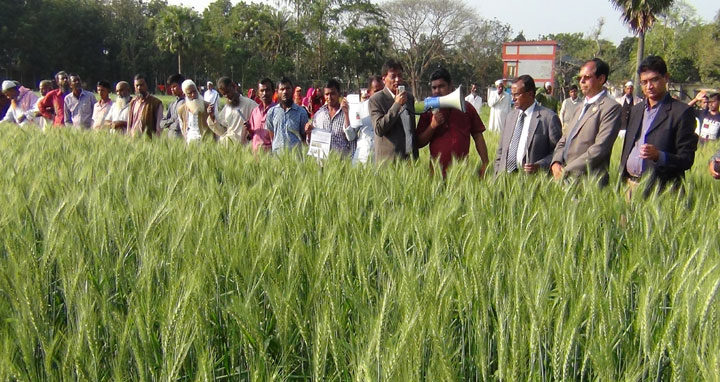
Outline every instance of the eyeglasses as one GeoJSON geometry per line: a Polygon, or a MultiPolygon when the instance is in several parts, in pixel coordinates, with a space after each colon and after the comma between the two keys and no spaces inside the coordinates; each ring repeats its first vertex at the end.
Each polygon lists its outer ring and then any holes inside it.
{"type": "Polygon", "coordinates": [[[594,75],[586,75],[582,76],[578,75],[576,78],[577,81],[580,82],[584,80],[585,81],[587,81],[595,77],[594,75]]]}

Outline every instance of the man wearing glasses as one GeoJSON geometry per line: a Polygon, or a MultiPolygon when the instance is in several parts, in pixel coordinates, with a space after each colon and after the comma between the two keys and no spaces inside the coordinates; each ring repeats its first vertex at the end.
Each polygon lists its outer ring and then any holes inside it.
{"type": "Polygon", "coordinates": [[[655,185],[661,190],[668,185],[679,187],[686,171],[692,167],[699,137],[694,133],[695,125],[695,116],[691,107],[672,98],[666,89],[670,76],[663,58],[656,56],[648,56],[639,66],[638,73],[645,100],[631,109],[621,159],[620,173],[623,180],[630,185],[631,189],[635,187],[642,177],[648,177],[647,188],[643,191],[646,197],[655,185]]]}
{"type": "Polygon", "coordinates": [[[583,106],[578,108],[573,117],[574,125],[563,136],[558,143],[553,154],[551,169],[555,179],[561,179],[566,176],[579,176],[585,174],[591,174],[599,177],[599,182],[601,186],[607,185],[609,179],[608,170],[612,149],[620,127],[620,105],[608,95],[603,86],[607,80],[609,73],[609,65],[597,57],[588,61],[582,66],[578,80],[585,98],[583,106]]]}

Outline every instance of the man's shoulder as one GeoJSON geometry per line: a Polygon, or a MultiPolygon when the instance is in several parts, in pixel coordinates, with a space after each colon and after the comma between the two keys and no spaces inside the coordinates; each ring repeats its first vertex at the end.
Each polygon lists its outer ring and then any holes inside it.
{"type": "Polygon", "coordinates": [[[538,103],[536,103],[534,113],[536,113],[544,117],[551,117],[558,114],[555,111],[548,108],[538,103]]]}

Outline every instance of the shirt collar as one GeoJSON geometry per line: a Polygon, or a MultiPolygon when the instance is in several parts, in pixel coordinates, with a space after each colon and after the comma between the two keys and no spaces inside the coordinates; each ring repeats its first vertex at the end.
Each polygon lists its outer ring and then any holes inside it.
{"type": "Polygon", "coordinates": [[[521,113],[524,113],[526,117],[532,115],[533,112],[537,103],[535,100],[526,110],[521,113]]]}
{"type": "Polygon", "coordinates": [[[645,104],[645,109],[647,110],[656,109],[661,105],[670,102],[671,98],[669,91],[661,100],[652,107],[650,107],[650,103],[646,101],[645,104]]]}
{"type": "Polygon", "coordinates": [[[586,96],[584,104],[593,104],[599,100],[600,98],[606,94],[606,90],[602,90],[602,91],[593,97],[588,99],[586,96]]]}

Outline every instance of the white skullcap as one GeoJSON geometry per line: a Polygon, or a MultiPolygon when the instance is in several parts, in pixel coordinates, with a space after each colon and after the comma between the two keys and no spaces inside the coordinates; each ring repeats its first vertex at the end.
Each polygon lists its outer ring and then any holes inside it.
{"type": "Polygon", "coordinates": [[[187,89],[191,87],[197,90],[196,84],[191,79],[187,79],[182,83],[181,87],[184,93],[187,89]]]}
{"type": "Polygon", "coordinates": [[[15,81],[10,80],[6,80],[2,82],[2,90],[3,92],[13,88],[15,88],[19,86],[19,83],[15,81]]]}
{"type": "Polygon", "coordinates": [[[498,86],[503,85],[503,81],[504,80],[500,79],[496,81],[495,82],[495,86],[498,86]]]}
{"type": "Polygon", "coordinates": [[[627,87],[634,86],[633,82],[631,81],[627,81],[629,82],[626,82],[624,86],[627,87]]]}
{"type": "Polygon", "coordinates": [[[545,88],[552,86],[552,83],[550,82],[545,82],[544,85],[545,88]]]}

